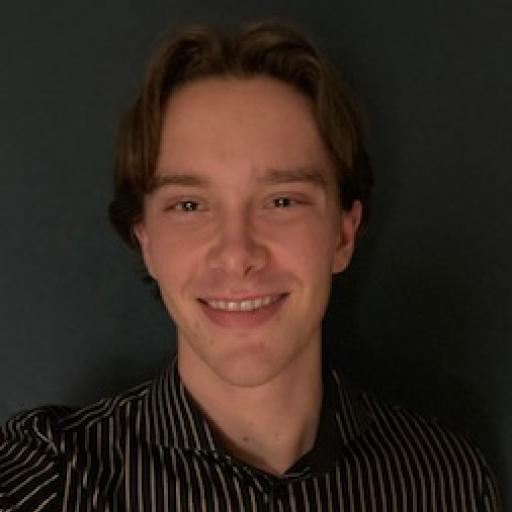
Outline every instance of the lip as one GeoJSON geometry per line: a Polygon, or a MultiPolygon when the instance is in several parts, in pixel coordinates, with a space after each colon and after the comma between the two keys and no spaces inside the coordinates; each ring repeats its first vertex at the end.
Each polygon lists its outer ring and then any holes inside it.
{"type": "MultiPolygon", "coordinates": [[[[202,310],[210,321],[219,326],[232,329],[248,329],[255,328],[265,323],[275,316],[281,308],[288,296],[288,292],[284,294],[272,294],[275,295],[280,295],[276,301],[268,305],[253,311],[226,311],[218,309],[214,309],[207,304],[204,299],[199,299],[198,301],[202,310]]],[[[235,299],[231,298],[231,300],[251,300],[245,297],[242,299],[235,299]]],[[[207,299],[210,300],[221,300],[230,301],[224,297],[223,299],[207,299]]],[[[263,297],[266,295],[258,295],[253,298],[263,297]]]]}

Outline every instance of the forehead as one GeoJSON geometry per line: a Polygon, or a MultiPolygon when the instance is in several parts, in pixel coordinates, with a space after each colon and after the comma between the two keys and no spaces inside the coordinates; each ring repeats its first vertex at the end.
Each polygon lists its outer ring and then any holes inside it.
{"type": "Polygon", "coordinates": [[[270,169],[293,168],[315,168],[324,173],[327,181],[335,177],[331,159],[318,129],[312,102],[307,96],[288,84],[266,76],[251,78],[208,78],[184,85],[173,93],[166,107],[162,126],[157,173],[179,170],[187,171],[198,170],[218,174],[219,169],[236,169],[242,175],[250,169],[255,176],[270,169]]]}

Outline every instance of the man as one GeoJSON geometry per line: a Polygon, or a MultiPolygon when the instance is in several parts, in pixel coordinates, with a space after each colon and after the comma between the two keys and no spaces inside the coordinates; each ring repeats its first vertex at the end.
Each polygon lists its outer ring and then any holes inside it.
{"type": "Polygon", "coordinates": [[[19,414],[6,425],[0,439],[0,510],[273,511],[497,511],[498,500],[491,473],[477,451],[461,437],[435,422],[353,392],[322,354],[321,325],[330,294],[332,275],[343,271],[350,262],[358,234],[365,223],[372,180],[364,150],[357,105],[328,62],[301,35],[289,28],[273,23],[256,25],[229,37],[207,28],[191,28],[164,42],[152,62],[143,88],[121,127],[111,219],[124,240],[139,253],[177,329],[177,357],[156,380],[78,411],[53,406],[19,414]]]}

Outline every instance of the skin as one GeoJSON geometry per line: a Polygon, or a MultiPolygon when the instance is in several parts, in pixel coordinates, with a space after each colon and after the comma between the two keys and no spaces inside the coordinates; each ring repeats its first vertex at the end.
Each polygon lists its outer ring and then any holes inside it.
{"type": "Polygon", "coordinates": [[[246,79],[210,78],[188,84],[175,91],[165,111],[156,176],[159,184],[145,199],[144,219],[134,227],[148,271],[158,284],[166,306],[177,327],[179,372],[186,388],[208,418],[228,452],[244,461],[279,476],[314,445],[322,398],[321,353],[321,324],[330,294],[332,274],[343,271],[349,263],[361,217],[361,204],[356,200],[350,210],[340,208],[333,164],[319,133],[310,100],[292,87],[267,76],[246,79]],[[272,316],[254,325],[238,324],[236,313],[227,313],[233,324],[219,325],[206,314],[204,300],[253,298],[270,295],[283,296],[272,316]]]}

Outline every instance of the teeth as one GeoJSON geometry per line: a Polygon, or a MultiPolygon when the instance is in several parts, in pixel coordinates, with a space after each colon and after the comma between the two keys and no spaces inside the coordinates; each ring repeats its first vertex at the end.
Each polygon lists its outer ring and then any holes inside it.
{"type": "Polygon", "coordinates": [[[280,298],[280,294],[275,296],[270,296],[258,298],[253,300],[235,301],[207,301],[207,304],[214,309],[229,311],[252,311],[261,308],[270,304],[276,301],[280,298]]]}

